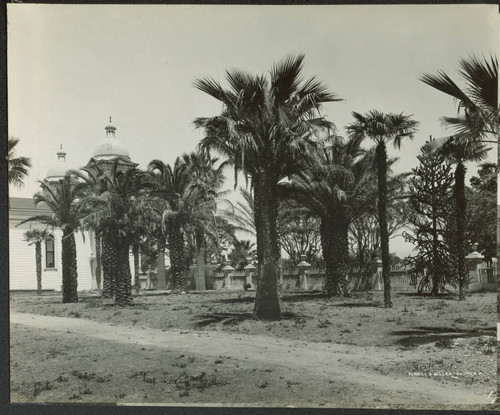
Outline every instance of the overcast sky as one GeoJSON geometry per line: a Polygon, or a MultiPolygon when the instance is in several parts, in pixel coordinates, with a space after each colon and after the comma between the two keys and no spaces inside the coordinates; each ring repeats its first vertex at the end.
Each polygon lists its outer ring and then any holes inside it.
{"type": "MultiPolygon", "coordinates": [[[[457,80],[458,60],[471,54],[481,56],[498,55],[498,7],[493,5],[355,6],[246,6],[56,5],[8,4],[8,76],[9,136],[19,137],[18,154],[32,158],[33,167],[23,189],[11,188],[10,196],[31,197],[38,187],[36,180],[45,176],[48,166],[54,162],[60,143],[66,151],[68,167],[78,167],[87,164],[94,149],[105,136],[104,128],[110,115],[117,129],[116,134],[129,150],[132,159],[143,168],[155,157],[171,164],[179,154],[193,150],[203,134],[191,125],[195,117],[216,115],[221,108],[217,101],[192,87],[196,78],[207,76],[223,81],[225,70],[236,67],[256,73],[266,73],[274,63],[290,54],[305,53],[304,75],[318,77],[335,93],[346,101],[326,105],[324,112],[337,126],[341,135],[352,119],[351,111],[364,112],[374,109],[411,114],[421,123],[415,140],[404,144],[396,171],[407,171],[416,165],[419,148],[430,135],[437,137],[449,134],[439,121],[442,116],[456,114],[456,104],[445,95],[422,83],[418,78],[424,73],[442,69],[457,80]]],[[[392,242],[391,249],[404,254],[409,246],[397,240],[392,242]]],[[[490,158],[495,161],[497,155],[491,151],[490,158]]]]}

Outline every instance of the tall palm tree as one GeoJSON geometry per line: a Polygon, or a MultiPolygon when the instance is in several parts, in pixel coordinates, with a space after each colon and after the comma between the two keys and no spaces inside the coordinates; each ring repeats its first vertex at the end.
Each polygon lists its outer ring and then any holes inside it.
{"type": "Polygon", "coordinates": [[[116,162],[109,171],[104,171],[100,179],[104,181],[105,191],[98,195],[88,195],[79,202],[80,208],[87,213],[81,220],[82,225],[100,229],[103,236],[103,251],[107,252],[108,257],[104,261],[105,265],[104,274],[109,273],[114,284],[115,305],[122,306],[127,306],[133,303],[130,265],[129,260],[129,251],[134,237],[141,229],[147,220],[144,214],[147,208],[146,198],[140,193],[143,183],[143,173],[139,170],[134,168],[123,172],[119,170],[119,166],[116,162]],[[111,245],[105,249],[104,244],[111,245]]]}
{"type": "Polygon", "coordinates": [[[84,188],[85,184],[74,180],[71,176],[67,175],[56,183],[40,182],[41,191],[36,193],[33,198],[36,205],[40,203],[45,203],[52,212],[50,215],[40,215],[34,216],[20,222],[20,224],[28,222],[37,222],[63,230],[62,231],[62,281],[63,303],[69,303],[78,302],[78,296],[77,287],[78,283],[75,233],[79,227],[79,221],[81,214],[75,203],[81,195],[84,188]]]}
{"type": "Polygon", "coordinates": [[[41,245],[44,240],[49,236],[47,229],[40,230],[35,228],[29,230],[24,233],[24,240],[30,245],[35,245],[36,266],[37,286],[37,294],[39,297],[42,293],[42,254],[41,245]]]}
{"type": "MultiPolygon", "coordinates": [[[[96,280],[99,291],[104,298],[112,298],[114,295],[114,287],[109,267],[106,261],[113,255],[109,251],[113,249],[113,245],[107,241],[103,240],[102,230],[95,225],[93,229],[94,233],[96,257],[96,280]],[[102,291],[100,290],[102,278],[102,291]]],[[[85,196],[98,196],[106,190],[106,182],[103,178],[104,171],[96,162],[78,170],[70,170],[69,173],[80,181],[87,184],[83,191],[85,196]]]]}
{"type": "Polygon", "coordinates": [[[414,134],[417,130],[418,122],[411,119],[411,116],[400,114],[386,114],[376,110],[372,110],[364,115],[353,111],[354,122],[347,127],[347,131],[352,137],[371,138],[375,143],[376,147],[375,152],[377,171],[378,195],[378,218],[380,230],[381,249],[382,257],[382,273],[384,284],[384,303],[387,308],[392,307],[390,288],[390,277],[389,273],[390,269],[389,258],[389,237],[387,221],[387,151],[386,147],[388,143],[392,142],[395,148],[400,149],[403,139],[413,139],[414,134]]]}
{"type": "Polygon", "coordinates": [[[454,188],[456,232],[455,239],[456,247],[457,269],[459,288],[459,300],[465,300],[465,294],[464,287],[467,281],[467,274],[465,258],[467,249],[465,236],[466,230],[466,216],[467,208],[465,190],[465,186],[466,162],[478,162],[482,160],[486,157],[489,150],[484,143],[470,140],[450,140],[441,147],[439,152],[453,164],[456,164],[454,175],[454,188]]]}
{"type": "Polygon", "coordinates": [[[320,82],[314,78],[303,81],[302,70],[304,55],[290,57],[273,66],[268,77],[250,74],[244,71],[235,69],[225,72],[229,86],[227,90],[212,78],[199,79],[194,82],[195,87],[221,102],[223,106],[221,114],[207,118],[197,118],[194,122],[195,126],[204,129],[206,135],[199,144],[200,148],[207,151],[214,150],[223,155],[234,168],[236,186],[237,172],[241,170],[247,180],[251,180],[255,203],[255,221],[257,237],[258,267],[258,283],[254,310],[256,318],[263,320],[279,320],[281,316],[277,288],[278,264],[280,256],[276,223],[278,207],[276,193],[278,182],[297,170],[304,156],[314,144],[314,133],[333,126],[318,113],[322,104],[339,100],[320,82]]]}
{"type": "Polygon", "coordinates": [[[24,186],[23,180],[28,174],[28,169],[32,166],[30,158],[24,157],[15,157],[15,148],[21,139],[14,137],[8,137],[8,153],[7,157],[8,165],[8,182],[18,187],[24,186]]]}
{"type": "Polygon", "coordinates": [[[183,160],[187,167],[187,172],[191,177],[191,182],[190,186],[196,190],[196,204],[192,208],[191,220],[196,249],[196,268],[195,277],[196,290],[206,290],[205,277],[205,256],[206,232],[215,225],[214,217],[216,212],[218,192],[225,179],[223,172],[224,162],[217,169],[215,165],[219,159],[209,157],[206,153],[197,151],[182,155],[183,160]]]}
{"type": "Polygon", "coordinates": [[[194,200],[195,200],[190,182],[191,178],[186,164],[182,158],[177,157],[174,163],[173,167],[158,160],[151,161],[148,166],[148,170],[151,174],[156,187],[152,194],[163,201],[162,226],[164,233],[167,237],[170,257],[172,281],[172,292],[177,293],[186,291],[187,287],[185,275],[184,244],[184,238],[183,227],[189,222],[194,200]]]}
{"type": "Polygon", "coordinates": [[[364,151],[361,147],[362,137],[355,136],[346,141],[339,137],[331,137],[329,141],[323,148],[319,149],[311,155],[311,162],[307,169],[292,176],[291,182],[283,184],[283,188],[287,190],[287,194],[295,199],[312,214],[320,219],[320,236],[323,254],[326,266],[325,290],[329,296],[340,295],[349,296],[348,278],[349,268],[349,255],[348,232],[350,223],[365,210],[373,204],[373,200],[366,197],[373,182],[373,175],[370,168],[372,163],[372,154],[364,151]]]}
{"type": "MultiPolygon", "coordinates": [[[[479,142],[485,143],[489,141],[497,143],[498,153],[497,170],[500,165],[500,147],[499,128],[500,118],[498,98],[498,60],[492,56],[488,59],[484,58],[481,60],[474,56],[465,59],[461,59],[459,63],[459,73],[465,83],[465,87],[459,87],[444,71],[438,71],[436,75],[426,73],[420,77],[421,81],[450,96],[458,103],[458,115],[454,117],[443,117],[444,124],[451,128],[454,133],[451,137],[435,141],[442,144],[448,141],[452,141],[458,146],[462,146],[466,143],[479,142]]],[[[497,256],[500,256],[500,243],[497,248],[497,256]]],[[[500,224],[496,231],[500,234],[500,224]]],[[[500,216],[500,205],[498,205],[499,212],[500,216]]]]}

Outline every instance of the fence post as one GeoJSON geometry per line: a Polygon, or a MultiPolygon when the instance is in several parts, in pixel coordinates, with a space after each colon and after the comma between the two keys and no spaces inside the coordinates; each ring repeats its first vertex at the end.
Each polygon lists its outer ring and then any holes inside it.
{"type": "Polygon", "coordinates": [[[371,260],[370,265],[370,271],[372,275],[372,282],[371,284],[374,290],[375,289],[381,291],[383,288],[381,283],[382,283],[381,279],[382,269],[382,260],[376,256],[371,260]],[[375,286],[376,283],[376,288],[375,286]]]}
{"type": "Polygon", "coordinates": [[[468,287],[469,291],[473,291],[478,290],[482,288],[482,283],[480,276],[479,265],[483,262],[484,256],[476,250],[477,246],[475,243],[474,247],[474,251],[468,255],[466,257],[467,268],[469,277],[469,282],[468,287]]]}
{"type": "Polygon", "coordinates": [[[248,285],[253,286],[253,281],[252,279],[254,271],[255,273],[256,267],[252,263],[248,263],[244,268],[245,274],[245,283],[248,285]]]}
{"type": "Polygon", "coordinates": [[[308,290],[308,271],[311,267],[311,263],[310,265],[306,260],[306,255],[301,255],[300,257],[301,261],[297,266],[297,267],[299,274],[299,278],[301,282],[301,286],[302,288],[302,285],[304,290],[308,290]]]}
{"type": "Polygon", "coordinates": [[[231,266],[229,261],[227,261],[226,265],[222,270],[224,274],[225,280],[225,287],[226,289],[230,289],[232,282],[231,274],[234,270],[235,269],[231,266]]]}

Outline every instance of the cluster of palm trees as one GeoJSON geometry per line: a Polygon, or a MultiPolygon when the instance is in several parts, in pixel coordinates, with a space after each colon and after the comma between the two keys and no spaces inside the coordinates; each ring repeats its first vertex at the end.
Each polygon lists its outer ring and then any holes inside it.
{"type": "MultiPolygon", "coordinates": [[[[211,117],[195,119],[194,125],[205,132],[196,152],[177,158],[172,166],[157,160],[152,160],[145,173],[135,168],[123,171],[117,163],[106,168],[96,165],[79,172],[72,172],[57,184],[41,183],[42,191],[35,195],[35,202],[45,201],[54,214],[30,219],[63,229],[63,301],[77,301],[77,276],[74,234],[79,229],[93,229],[102,242],[103,295],[115,297],[116,305],[127,305],[132,303],[131,272],[128,259],[130,246],[136,247],[144,236],[157,238],[162,256],[164,245],[169,248],[173,293],[186,291],[185,267],[185,238],[194,240],[196,248],[196,287],[205,289],[204,267],[206,240],[218,238],[217,202],[224,179],[223,167],[233,166],[236,189],[239,174],[245,178],[247,207],[243,203],[232,212],[236,221],[255,232],[258,279],[254,312],[257,319],[276,320],[281,318],[278,290],[278,271],[281,249],[279,218],[285,207],[295,206],[305,216],[319,223],[322,252],[326,265],[325,290],[329,296],[348,295],[349,249],[349,228],[368,211],[377,216],[383,271],[385,307],[392,307],[390,287],[388,209],[396,196],[395,178],[390,167],[397,160],[388,157],[387,146],[401,147],[404,140],[414,138],[419,123],[404,113],[385,113],[375,110],[362,114],[353,111],[353,122],[346,127],[346,137],[338,136],[334,124],[321,115],[322,105],[341,100],[315,77],[303,79],[304,55],[289,57],[272,67],[268,75],[255,75],[239,70],[226,71],[228,89],[212,78],[197,79],[194,83],[196,88],[222,103],[222,112],[211,117]],[[370,139],[375,147],[367,149],[362,146],[370,139]],[[219,166],[212,153],[224,157],[219,166]]],[[[482,72],[471,70],[485,64],[475,59],[461,63],[472,91],[459,95],[455,84],[441,72],[436,76],[424,75],[423,81],[447,93],[453,92],[465,110],[464,116],[445,120],[460,130],[442,148],[456,163],[456,201],[463,204],[464,162],[481,158],[485,149],[481,141],[491,128],[498,130],[497,96],[491,97],[491,85],[475,84],[477,78],[496,74],[496,60],[482,72]],[[483,93],[488,97],[488,106],[480,100],[483,93]]],[[[457,226],[460,233],[461,219],[457,213],[457,226]]]]}
{"type": "MultiPolygon", "coordinates": [[[[194,235],[198,256],[204,258],[203,252],[206,236],[212,232],[210,219],[215,208],[215,199],[223,178],[221,169],[213,167],[217,160],[200,153],[192,153],[176,159],[173,167],[155,159],[149,164],[147,172],[132,168],[124,169],[118,162],[102,165],[94,164],[77,171],[71,171],[62,179],[56,182],[40,182],[41,190],[34,195],[35,204],[43,202],[50,208],[52,214],[33,216],[20,223],[37,222],[62,230],[62,254],[63,302],[78,302],[75,231],[93,230],[101,246],[99,261],[102,265],[103,281],[102,297],[114,297],[116,305],[124,306],[132,304],[132,278],[129,260],[129,252],[131,247],[135,257],[139,256],[137,247],[143,237],[158,238],[169,248],[172,274],[172,288],[174,293],[186,291],[184,235],[194,235]]],[[[134,286],[138,287],[138,266],[134,266],[134,286]]],[[[203,260],[198,266],[203,272],[203,285],[204,279],[203,260]]]]}

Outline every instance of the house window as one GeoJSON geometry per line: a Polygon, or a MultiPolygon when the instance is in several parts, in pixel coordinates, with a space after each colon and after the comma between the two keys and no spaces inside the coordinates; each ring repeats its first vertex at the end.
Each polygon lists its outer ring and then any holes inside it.
{"type": "Polygon", "coordinates": [[[55,243],[54,236],[50,235],[46,238],[45,242],[46,248],[46,268],[55,268],[55,243]]]}

